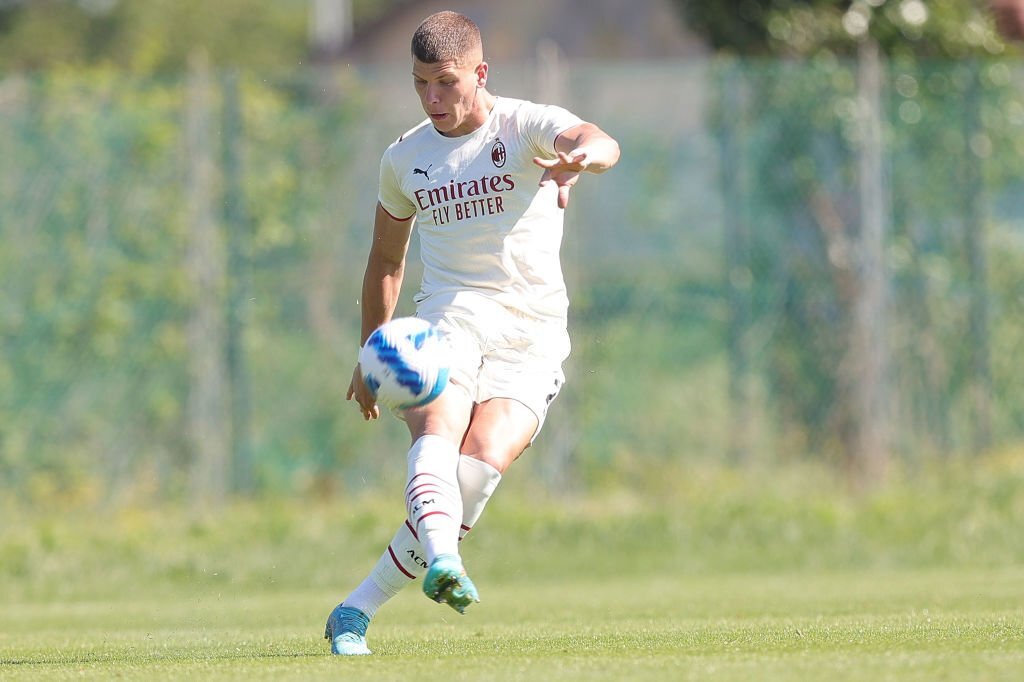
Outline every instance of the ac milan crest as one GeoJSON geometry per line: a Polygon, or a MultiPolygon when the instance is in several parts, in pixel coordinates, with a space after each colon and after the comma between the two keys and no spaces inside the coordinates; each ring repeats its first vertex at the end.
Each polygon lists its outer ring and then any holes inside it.
{"type": "Polygon", "coordinates": [[[506,159],[506,150],[504,144],[498,139],[496,139],[491,150],[491,155],[492,161],[497,168],[500,168],[504,166],[506,159]]]}

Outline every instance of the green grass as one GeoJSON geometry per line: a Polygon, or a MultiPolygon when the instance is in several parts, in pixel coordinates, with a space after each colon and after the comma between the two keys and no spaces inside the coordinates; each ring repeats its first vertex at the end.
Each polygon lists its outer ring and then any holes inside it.
{"type": "Polygon", "coordinates": [[[369,631],[374,658],[353,660],[331,657],[321,633],[327,613],[369,569],[397,524],[402,508],[391,496],[342,496],[328,501],[252,501],[205,513],[174,506],[95,510],[4,506],[0,528],[0,679],[125,679],[582,680],[1024,680],[1024,457],[1014,454],[917,473],[869,494],[853,495],[820,471],[684,471],[646,488],[631,482],[609,492],[552,499],[522,486],[525,478],[510,476],[463,550],[484,601],[463,617],[409,589],[381,611],[369,631]]]}
{"type": "Polygon", "coordinates": [[[1024,667],[1024,570],[981,571],[925,571],[636,578],[548,576],[494,584],[482,579],[484,600],[463,618],[409,590],[380,613],[370,632],[372,659],[341,659],[328,656],[321,625],[336,595],[321,591],[179,590],[147,598],[6,605],[0,677],[50,679],[322,679],[326,676],[363,680],[422,679],[457,680],[811,680],[1019,680],[1024,667]]]}

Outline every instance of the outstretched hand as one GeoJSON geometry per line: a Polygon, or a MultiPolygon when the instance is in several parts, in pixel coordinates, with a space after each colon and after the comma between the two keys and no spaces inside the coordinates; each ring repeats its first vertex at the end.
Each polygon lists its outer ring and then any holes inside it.
{"type": "Polygon", "coordinates": [[[556,183],[558,190],[558,207],[564,209],[568,206],[570,188],[578,181],[580,173],[586,170],[589,164],[586,152],[575,151],[568,154],[559,151],[556,158],[548,159],[537,157],[533,158],[534,163],[545,170],[541,178],[540,185],[542,186],[548,183],[556,183]]]}
{"type": "Polygon", "coordinates": [[[349,400],[355,399],[365,420],[377,419],[381,415],[374,396],[363,380],[360,366],[357,364],[354,370],[352,378],[347,394],[346,399],[349,400]]]}

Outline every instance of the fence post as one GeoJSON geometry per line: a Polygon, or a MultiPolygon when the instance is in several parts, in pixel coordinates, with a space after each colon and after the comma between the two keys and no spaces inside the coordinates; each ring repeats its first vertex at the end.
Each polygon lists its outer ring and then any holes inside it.
{"type": "Polygon", "coordinates": [[[964,99],[964,134],[967,144],[963,170],[964,226],[970,296],[969,300],[970,360],[969,399],[972,426],[971,447],[975,454],[990,448],[992,442],[991,405],[992,383],[989,352],[990,344],[989,321],[988,278],[982,168],[984,152],[979,146],[985,144],[980,109],[983,94],[979,75],[980,64],[973,60],[967,65],[969,82],[964,99]]]}
{"type": "MultiPolygon", "coordinates": [[[[547,423],[544,443],[547,450],[544,457],[533,460],[539,465],[539,474],[548,489],[555,492],[565,492],[571,489],[577,479],[573,474],[573,455],[578,445],[581,414],[580,401],[574,397],[576,391],[563,391],[558,400],[559,417],[547,423]]],[[[566,100],[566,87],[567,73],[563,55],[558,44],[551,40],[545,39],[538,42],[535,48],[536,62],[537,102],[571,106],[566,100]]],[[[562,252],[563,263],[571,266],[564,268],[569,291],[578,291],[579,264],[581,258],[573,246],[579,243],[574,238],[563,241],[562,252]]],[[[568,212],[566,218],[566,232],[573,230],[574,212],[568,212]]],[[[575,367],[574,359],[571,354],[566,364],[569,376],[575,367]]]]}
{"type": "Polygon", "coordinates": [[[211,76],[206,54],[197,52],[190,57],[186,93],[185,127],[187,163],[187,248],[185,270],[192,289],[191,309],[186,330],[189,364],[189,387],[186,407],[188,440],[191,455],[190,496],[200,505],[222,503],[227,487],[229,441],[226,416],[227,373],[225,366],[224,293],[225,267],[223,245],[214,216],[214,187],[216,172],[211,150],[210,113],[211,76]]]}
{"type": "Polygon", "coordinates": [[[742,146],[746,118],[742,67],[735,61],[731,60],[716,72],[719,76],[719,90],[721,112],[719,130],[719,178],[722,195],[725,284],[729,307],[729,317],[727,325],[729,432],[727,459],[730,463],[741,464],[750,458],[752,438],[751,372],[747,338],[752,317],[750,251],[750,239],[746,208],[747,192],[742,146]]]}
{"type": "Polygon", "coordinates": [[[231,453],[231,487],[238,492],[248,493],[254,490],[254,479],[250,423],[251,407],[251,388],[245,342],[250,307],[251,277],[250,261],[251,257],[250,222],[244,196],[242,151],[243,123],[238,72],[231,70],[224,74],[221,81],[223,98],[222,123],[222,160],[224,184],[223,218],[227,241],[227,297],[225,351],[230,392],[231,453]]]}
{"type": "Polygon", "coordinates": [[[861,109],[861,142],[857,151],[859,185],[860,229],[858,248],[858,285],[852,313],[851,342],[851,362],[847,371],[852,372],[854,430],[851,466],[855,484],[870,485],[884,481],[890,463],[886,373],[887,369],[886,274],[884,263],[884,245],[889,211],[889,196],[886,189],[882,127],[883,115],[882,95],[884,64],[877,42],[870,38],[859,43],[857,88],[861,109]]]}

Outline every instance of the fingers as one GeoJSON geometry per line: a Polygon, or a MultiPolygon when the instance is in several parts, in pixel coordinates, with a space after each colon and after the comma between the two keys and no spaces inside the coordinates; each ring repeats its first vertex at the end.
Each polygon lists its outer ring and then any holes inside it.
{"type": "Polygon", "coordinates": [[[579,165],[581,170],[585,169],[588,164],[584,162],[586,162],[587,156],[587,152],[574,152],[573,156],[569,158],[568,162],[574,165],[579,165]]]}
{"type": "Polygon", "coordinates": [[[359,400],[359,407],[365,421],[368,421],[378,419],[380,415],[380,411],[378,406],[372,396],[367,401],[359,400]]]}
{"type": "Polygon", "coordinates": [[[362,380],[360,368],[358,366],[353,373],[353,377],[346,395],[346,400],[355,400],[365,421],[379,418],[380,414],[379,408],[376,404],[375,396],[371,393],[362,380]]]}
{"type": "Polygon", "coordinates": [[[570,190],[579,178],[579,174],[574,172],[568,172],[555,176],[550,171],[546,171],[542,177],[539,186],[544,187],[553,183],[557,188],[557,204],[559,208],[565,209],[569,202],[569,196],[570,190]]]}
{"type": "Polygon", "coordinates": [[[575,183],[580,173],[587,169],[588,164],[586,151],[575,150],[570,153],[558,152],[555,158],[547,159],[539,157],[533,157],[534,164],[546,170],[539,183],[542,187],[550,182],[556,183],[558,187],[557,206],[563,210],[568,206],[570,189],[575,183]]]}
{"type": "Polygon", "coordinates": [[[380,415],[379,407],[377,406],[375,396],[370,393],[364,386],[363,390],[357,393],[356,398],[365,421],[369,421],[373,419],[377,419],[380,415]]]}
{"type": "Polygon", "coordinates": [[[534,164],[542,168],[549,169],[569,170],[577,172],[585,170],[588,165],[586,152],[573,152],[570,156],[562,152],[558,152],[557,157],[549,159],[538,157],[533,158],[534,164]]]}

